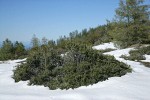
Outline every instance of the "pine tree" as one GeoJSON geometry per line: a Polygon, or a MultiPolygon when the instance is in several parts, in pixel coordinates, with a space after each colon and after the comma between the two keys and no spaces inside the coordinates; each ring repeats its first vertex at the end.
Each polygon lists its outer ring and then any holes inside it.
{"type": "Polygon", "coordinates": [[[0,58],[3,60],[13,59],[11,58],[13,58],[12,54],[14,53],[14,49],[13,44],[9,39],[6,39],[5,42],[4,40],[2,45],[0,58]]]}
{"type": "Polygon", "coordinates": [[[37,38],[35,34],[34,34],[31,41],[33,49],[34,48],[39,47],[40,46],[40,42],[38,38],[37,38]]]}
{"type": "Polygon", "coordinates": [[[149,20],[149,15],[150,13],[149,9],[150,5],[143,5],[144,1],[145,0],[120,0],[119,8],[117,9],[116,10],[116,16],[121,20],[123,20],[127,22],[128,23],[142,23],[142,24],[148,20],[149,20]]]}
{"type": "Polygon", "coordinates": [[[25,55],[25,51],[26,51],[24,46],[23,43],[20,42],[20,44],[17,40],[14,45],[15,58],[17,58],[21,56],[25,55]]]}
{"type": "Polygon", "coordinates": [[[114,27],[113,30],[110,31],[110,34],[119,46],[124,47],[131,46],[129,45],[135,44],[150,43],[150,41],[148,37],[149,35],[150,26],[148,25],[149,21],[149,17],[150,13],[149,9],[149,5],[144,5],[144,0],[120,0],[119,8],[116,9],[116,11],[117,21],[113,23],[110,24],[114,27]]]}

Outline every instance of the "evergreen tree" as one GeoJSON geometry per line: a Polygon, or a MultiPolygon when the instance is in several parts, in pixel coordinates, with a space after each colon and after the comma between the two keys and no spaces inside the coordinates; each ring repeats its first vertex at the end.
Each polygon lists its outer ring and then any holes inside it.
{"type": "Polygon", "coordinates": [[[31,41],[33,49],[34,48],[39,47],[40,46],[40,42],[38,38],[37,38],[35,34],[34,34],[31,41]]]}
{"type": "Polygon", "coordinates": [[[13,52],[13,44],[9,39],[5,39],[7,40],[3,41],[2,48],[3,52],[5,52],[9,53],[13,52]]]}
{"type": "Polygon", "coordinates": [[[150,41],[148,37],[150,33],[149,34],[150,26],[148,26],[149,20],[149,16],[150,12],[149,9],[149,5],[143,5],[144,1],[145,0],[120,0],[119,8],[117,9],[116,10],[117,22],[110,23],[113,28],[113,30],[109,31],[109,33],[113,38],[119,46],[124,47],[131,46],[129,45],[135,44],[150,43],[150,41]]]}
{"type": "Polygon", "coordinates": [[[8,39],[7,39],[4,41],[3,42],[1,49],[1,53],[0,57],[2,60],[6,60],[14,58],[13,57],[14,50],[13,43],[8,39]]]}
{"type": "Polygon", "coordinates": [[[120,0],[119,8],[117,9],[116,10],[116,16],[119,17],[120,20],[123,20],[127,22],[128,23],[139,23],[137,24],[141,23],[143,24],[143,23],[149,20],[149,13],[150,15],[149,9],[150,5],[143,5],[144,1],[145,0],[120,0]]]}
{"type": "Polygon", "coordinates": [[[17,40],[14,45],[15,57],[16,58],[20,57],[21,56],[25,55],[25,53],[26,51],[24,46],[23,43],[20,42],[20,44],[17,40]]]}

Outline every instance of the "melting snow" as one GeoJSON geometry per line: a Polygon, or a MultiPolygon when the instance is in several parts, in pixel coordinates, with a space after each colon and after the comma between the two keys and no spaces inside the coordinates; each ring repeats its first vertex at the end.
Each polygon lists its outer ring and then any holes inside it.
{"type": "Polygon", "coordinates": [[[142,60],[140,61],[146,62],[150,62],[150,55],[144,55],[146,59],[147,60],[142,60]]]}
{"type": "MultiPolygon", "coordinates": [[[[17,64],[17,62],[20,62],[21,60],[8,61],[4,63],[0,63],[0,100],[150,100],[150,94],[149,96],[150,90],[150,68],[145,67],[138,62],[126,60],[119,58],[122,54],[124,54],[128,55],[128,53],[132,48],[126,48],[128,49],[117,50],[106,53],[104,54],[114,55],[116,59],[130,65],[133,70],[133,72],[125,75],[121,77],[113,77],[108,79],[108,80],[92,85],[86,87],[84,86],[81,87],[73,90],[72,89],[66,90],[59,90],[61,89],[55,90],[49,90],[48,88],[41,86],[29,86],[28,87],[27,82],[23,82],[15,83],[13,79],[11,77],[13,73],[12,71],[17,64]]],[[[93,47],[93,48],[100,49],[104,49],[112,46],[114,50],[115,49],[112,45],[112,43],[108,43],[110,44],[105,44],[93,47]]],[[[146,58],[149,59],[150,55],[146,55],[146,58]]]]}
{"type": "Polygon", "coordinates": [[[113,45],[115,44],[111,42],[109,43],[105,43],[100,45],[94,46],[93,45],[93,49],[99,50],[103,49],[101,50],[110,49],[118,49],[113,45]]]}

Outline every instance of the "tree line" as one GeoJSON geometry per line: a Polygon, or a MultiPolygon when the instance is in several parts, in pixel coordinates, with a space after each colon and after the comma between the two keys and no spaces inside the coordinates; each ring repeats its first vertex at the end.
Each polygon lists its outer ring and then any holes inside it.
{"type": "Polygon", "coordinates": [[[5,60],[14,59],[25,58],[27,55],[27,51],[24,46],[22,42],[15,41],[17,42],[13,43],[8,39],[7,38],[4,42],[3,40],[2,47],[0,49],[0,60],[3,60],[1,61],[5,60]]]}
{"type": "MultiPolygon", "coordinates": [[[[66,52],[66,48],[68,43],[73,41],[77,43],[77,42],[86,44],[87,45],[92,45],[90,46],[97,45],[102,43],[111,42],[115,42],[116,46],[120,47],[118,48],[123,48],[128,47],[135,44],[149,44],[150,42],[150,9],[149,11],[150,5],[143,4],[144,2],[144,0],[120,0],[119,7],[115,10],[116,14],[114,19],[111,21],[107,21],[107,24],[96,27],[97,28],[84,29],[80,32],[79,32],[76,30],[72,32],[70,32],[68,37],[64,36],[62,36],[58,39],[55,41],[51,40],[49,41],[53,42],[53,45],[57,45],[58,50],[62,53],[66,52]]],[[[39,39],[35,36],[33,36],[32,44],[35,46],[40,45],[40,43],[39,39]]],[[[44,38],[43,41],[44,43],[44,38]]]]}

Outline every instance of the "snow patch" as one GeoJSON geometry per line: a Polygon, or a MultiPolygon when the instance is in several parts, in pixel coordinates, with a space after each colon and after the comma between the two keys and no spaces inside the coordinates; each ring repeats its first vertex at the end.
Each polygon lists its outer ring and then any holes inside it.
{"type": "Polygon", "coordinates": [[[94,46],[91,48],[98,50],[113,49],[118,49],[113,45],[115,44],[111,42],[109,43],[105,43],[100,45],[94,46]]]}
{"type": "Polygon", "coordinates": [[[150,62],[150,55],[145,55],[143,56],[147,59],[143,60],[140,61],[144,62],[150,62]]]}

